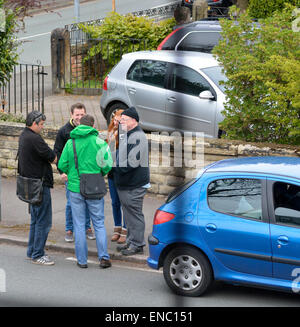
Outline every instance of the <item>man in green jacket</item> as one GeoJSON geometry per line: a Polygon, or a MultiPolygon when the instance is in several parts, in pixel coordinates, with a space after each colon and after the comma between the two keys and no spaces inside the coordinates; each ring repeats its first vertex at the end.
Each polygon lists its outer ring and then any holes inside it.
{"type": "Polygon", "coordinates": [[[106,142],[98,137],[98,131],[93,127],[94,123],[94,119],[91,115],[86,115],[81,118],[80,123],[70,134],[71,139],[66,144],[64,148],[57,167],[68,176],[68,189],[70,192],[70,200],[73,219],[75,242],[75,249],[77,260],[77,265],[81,268],[87,268],[87,259],[88,249],[85,234],[85,221],[86,213],[85,209],[87,206],[94,227],[99,260],[101,268],[107,268],[111,266],[110,260],[107,250],[107,243],[106,232],[104,224],[104,198],[98,199],[86,199],[80,193],[80,180],[78,172],[81,174],[93,174],[100,173],[104,176],[110,171],[113,163],[110,150],[106,142]],[[75,166],[74,152],[72,140],[74,138],[78,160],[78,171],[75,166]]]}

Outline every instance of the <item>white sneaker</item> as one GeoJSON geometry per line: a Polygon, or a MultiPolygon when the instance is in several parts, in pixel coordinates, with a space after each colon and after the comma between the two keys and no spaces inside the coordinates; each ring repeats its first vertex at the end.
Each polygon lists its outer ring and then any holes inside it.
{"type": "Polygon", "coordinates": [[[74,242],[74,240],[73,233],[68,231],[67,233],[66,231],[65,240],[67,242],[74,242]]]}
{"type": "Polygon", "coordinates": [[[54,265],[55,263],[54,261],[50,259],[47,255],[45,255],[41,257],[36,259],[32,259],[32,263],[42,265],[54,265]]]}
{"type": "Polygon", "coordinates": [[[95,240],[96,239],[95,235],[91,229],[87,229],[89,230],[86,230],[86,234],[87,238],[91,240],[95,240]]]}

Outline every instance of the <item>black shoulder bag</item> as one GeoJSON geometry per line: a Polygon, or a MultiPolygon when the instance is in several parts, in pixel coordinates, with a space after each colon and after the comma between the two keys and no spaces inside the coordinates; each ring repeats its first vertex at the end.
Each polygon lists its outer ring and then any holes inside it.
{"type": "Polygon", "coordinates": [[[78,163],[78,159],[76,150],[75,141],[76,140],[72,139],[74,153],[75,165],[76,170],[77,170],[80,181],[80,193],[84,198],[89,199],[100,199],[106,195],[107,191],[106,186],[103,175],[101,173],[91,174],[79,174],[78,163]]]}
{"type": "MultiPolygon", "coordinates": [[[[42,178],[30,178],[22,176],[18,174],[17,177],[16,194],[20,200],[30,204],[37,205],[38,205],[42,202],[43,198],[43,185],[45,169],[44,165],[42,178]]],[[[18,155],[17,153],[17,157],[18,159],[18,155]]]]}

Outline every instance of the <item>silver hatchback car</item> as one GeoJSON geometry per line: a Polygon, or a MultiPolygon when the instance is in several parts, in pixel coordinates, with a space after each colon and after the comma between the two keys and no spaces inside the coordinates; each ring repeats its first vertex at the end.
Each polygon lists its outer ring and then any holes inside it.
{"type": "Polygon", "coordinates": [[[179,52],[171,51],[142,51],[125,54],[106,78],[103,85],[103,91],[100,102],[101,110],[108,123],[110,122],[113,112],[119,109],[125,109],[131,106],[136,107],[140,117],[140,124],[143,129],[150,131],[165,131],[170,132],[174,131],[187,132],[203,132],[206,137],[218,137],[220,133],[218,125],[223,119],[222,112],[225,99],[224,86],[219,83],[226,78],[216,60],[211,54],[183,51],[179,52]]]}

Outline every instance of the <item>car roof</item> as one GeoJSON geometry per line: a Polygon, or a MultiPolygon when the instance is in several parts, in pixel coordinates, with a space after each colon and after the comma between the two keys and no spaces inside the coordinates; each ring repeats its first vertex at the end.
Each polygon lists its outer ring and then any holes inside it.
{"type": "Polygon", "coordinates": [[[195,21],[185,25],[179,26],[176,27],[178,28],[182,27],[181,30],[181,32],[189,30],[194,31],[215,31],[219,32],[223,29],[218,21],[195,21]]]}
{"type": "Polygon", "coordinates": [[[196,69],[200,69],[209,67],[218,66],[218,61],[214,58],[212,54],[198,52],[186,51],[180,51],[166,50],[162,51],[158,50],[151,51],[141,51],[128,53],[123,55],[123,57],[128,59],[135,60],[140,59],[157,60],[170,62],[185,65],[196,69]]]}
{"type": "Polygon", "coordinates": [[[296,157],[286,157],[266,156],[264,157],[252,157],[232,159],[227,159],[219,161],[207,167],[206,172],[212,173],[219,172],[232,172],[255,173],[271,175],[279,175],[287,177],[296,178],[300,180],[300,158],[296,157]]]}

